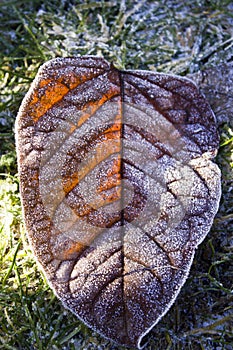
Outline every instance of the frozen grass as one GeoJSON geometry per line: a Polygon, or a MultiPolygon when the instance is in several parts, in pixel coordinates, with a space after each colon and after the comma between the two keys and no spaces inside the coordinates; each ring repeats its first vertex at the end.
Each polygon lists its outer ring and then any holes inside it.
{"type": "MultiPolygon", "coordinates": [[[[0,173],[0,276],[0,349],[44,350],[49,349],[120,349],[111,343],[94,334],[82,324],[69,312],[65,310],[49,288],[43,276],[38,269],[26,238],[21,215],[13,131],[15,117],[21,101],[40,64],[53,57],[83,54],[101,54],[121,68],[146,69],[177,73],[184,75],[223,63],[232,62],[233,54],[233,1],[206,1],[202,0],[174,1],[110,1],[4,0],[0,2],[0,75],[1,79],[0,126],[0,173]]],[[[152,332],[147,349],[230,350],[233,346],[233,298],[232,291],[233,269],[232,265],[233,247],[233,136],[232,107],[227,121],[220,123],[221,145],[217,161],[222,170],[223,195],[219,212],[210,233],[197,252],[190,276],[173,307],[152,332]]],[[[232,99],[232,91],[228,97],[232,99]]]]}

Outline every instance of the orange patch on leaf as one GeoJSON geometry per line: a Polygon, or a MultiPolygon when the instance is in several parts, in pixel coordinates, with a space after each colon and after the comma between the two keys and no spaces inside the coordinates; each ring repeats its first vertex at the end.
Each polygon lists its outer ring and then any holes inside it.
{"type": "Polygon", "coordinates": [[[73,173],[73,174],[63,178],[63,189],[66,195],[67,194],[79,183],[79,177],[78,173],[73,173]]]}
{"type": "Polygon", "coordinates": [[[39,84],[39,88],[42,88],[46,86],[50,83],[51,83],[51,79],[44,79],[42,80],[41,80],[39,84]]]}
{"type": "Polygon", "coordinates": [[[99,194],[100,193],[103,191],[105,191],[117,186],[119,186],[121,183],[121,175],[122,174],[118,173],[111,176],[109,176],[101,182],[101,185],[100,185],[97,190],[99,194]]]}
{"type": "Polygon", "coordinates": [[[62,252],[62,258],[65,260],[71,259],[76,257],[85,247],[86,246],[82,243],[78,242],[74,242],[68,249],[62,252]]]}
{"type": "MultiPolygon", "coordinates": [[[[41,90],[36,91],[28,107],[30,116],[32,117],[35,122],[37,122],[39,118],[45,114],[53,105],[59,101],[68,93],[69,89],[64,85],[58,82],[53,81],[48,85],[46,87],[40,88],[45,90],[44,91],[44,92],[40,98],[39,99],[39,94],[43,93],[42,92],[41,90]]],[[[43,86],[43,82],[42,80],[42,84],[43,86]]]]}

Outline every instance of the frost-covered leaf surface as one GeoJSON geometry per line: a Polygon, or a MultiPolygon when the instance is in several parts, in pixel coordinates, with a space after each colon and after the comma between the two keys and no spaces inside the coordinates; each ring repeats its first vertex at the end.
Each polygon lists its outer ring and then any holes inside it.
{"type": "Polygon", "coordinates": [[[190,76],[191,79],[194,80],[199,87],[201,91],[206,97],[215,113],[219,125],[226,123],[231,126],[233,126],[232,108],[233,102],[233,93],[232,89],[233,83],[233,63],[225,63],[199,72],[191,75],[190,76]]]}
{"type": "Polygon", "coordinates": [[[17,145],[24,215],[30,241],[38,260],[42,266],[50,284],[64,304],[89,326],[106,337],[126,346],[140,347],[143,336],[155,325],[171,306],[187,277],[196,248],[209,231],[218,207],[220,196],[220,170],[211,160],[216,154],[219,142],[215,118],[208,104],[192,82],[185,78],[146,71],[120,71],[102,58],[87,56],[77,58],[55,59],[42,66],[19,111],[17,122],[17,145]]]}
{"type": "Polygon", "coordinates": [[[211,230],[196,252],[190,273],[173,306],[148,335],[148,344],[145,349],[198,350],[202,349],[231,350],[233,341],[232,314],[233,246],[232,242],[233,220],[233,165],[232,86],[230,82],[233,52],[232,39],[232,1],[226,0],[219,1],[193,0],[182,2],[177,0],[134,2],[126,0],[103,1],[71,0],[2,0],[0,4],[0,40],[1,44],[0,57],[0,153],[1,157],[0,166],[1,179],[0,194],[0,215],[3,219],[0,225],[0,267],[2,279],[0,279],[0,348],[58,350],[113,350],[126,349],[105,339],[89,329],[70,312],[65,309],[48,286],[42,272],[38,268],[25,235],[25,229],[21,221],[21,206],[18,194],[18,183],[14,139],[14,122],[20,104],[39,68],[43,63],[52,58],[92,54],[101,54],[111,62],[124,69],[144,69],[184,75],[194,73],[190,78],[200,86],[211,106],[216,116],[220,138],[220,147],[216,161],[222,172],[222,197],[219,210],[211,230]]]}

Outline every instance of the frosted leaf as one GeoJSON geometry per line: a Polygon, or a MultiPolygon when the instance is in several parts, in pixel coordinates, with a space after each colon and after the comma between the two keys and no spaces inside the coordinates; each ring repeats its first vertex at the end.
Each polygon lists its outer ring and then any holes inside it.
{"type": "Polygon", "coordinates": [[[75,58],[62,58],[51,60],[42,66],[20,108],[16,126],[18,160],[25,222],[29,238],[36,256],[56,294],[68,308],[90,327],[110,339],[124,345],[141,348],[141,340],[169,309],[187,278],[196,248],[205,237],[210,229],[219,204],[220,192],[220,170],[211,160],[217,153],[218,139],[215,118],[208,104],[191,81],[181,77],[145,71],[120,71],[103,59],[97,57],[86,56],[75,58]]]}

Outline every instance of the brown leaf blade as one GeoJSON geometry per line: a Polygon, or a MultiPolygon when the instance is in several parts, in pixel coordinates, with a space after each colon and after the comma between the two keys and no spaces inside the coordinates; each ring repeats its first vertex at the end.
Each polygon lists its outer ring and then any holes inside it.
{"type": "Polygon", "coordinates": [[[108,338],[127,346],[141,347],[141,339],[160,319],[172,305],[188,275],[196,247],[204,239],[210,228],[217,210],[220,196],[220,171],[211,159],[215,156],[218,146],[218,136],[214,116],[208,104],[191,81],[184,78],[144,71],[119,71],[101,58],[86,56],[77,58],[55,59],[42,66],[20,109],[17,119],[17,148],[24,216],[29,238],[36,256],[56,294],[70,310],[88,325],[108,338]]]}

